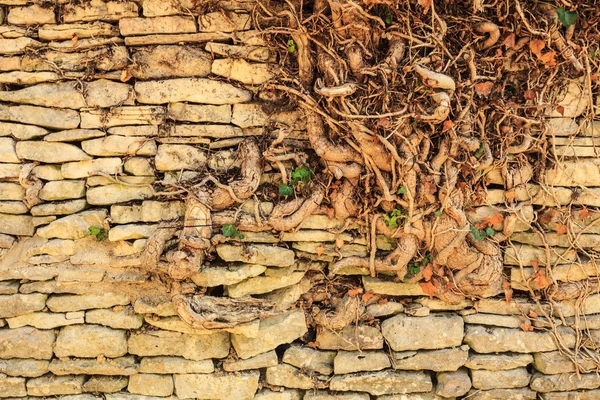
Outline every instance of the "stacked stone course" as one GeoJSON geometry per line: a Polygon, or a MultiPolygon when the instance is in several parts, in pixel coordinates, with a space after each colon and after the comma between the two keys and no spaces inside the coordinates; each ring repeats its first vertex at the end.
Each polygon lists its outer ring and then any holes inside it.
{"type": "MultiPolygon", "coordinates": [[[[214,399],[247,400],[424,400],[466,398],[473,400],[583,400],[600,398],[600,379],[588,357],[579,361],[589,372],[575,375],[575,363],[561,352],[537,305],[522,299],[488,299],[451,304],[428,298],[419,285],[369,277],[367,270],[346,270],[339,274],[359,276],[363,290],[386,299],[369,305],[360,323],[340,329],[313,328],[305,310],[295,305],[337,256],[367,256],[367,237],[355,226],[337,234],[345,222],[322,215],[310,215],[294,233],[242,232],[245,238],[216,246],[217,257],[191,279],[199,287],[221,288],[228,297],[257,296],[275,301],[282,311],[280,315],[221,331],[193,329],[178,318],[165,286],[138,267],[145,242],[161,222],[182,219],[186,205],[159,192],[167,187],[239,168],[236,146],[247,136],[274,137],[284,128],[290,145],[308,147],[303,114],[297,111],[268,111],[258,89],[276,74],[276,55],[251,24],[252,0],[218,1],[215,11],[199,14],[194,0],[78,1],[0,0],[0,107],[0,398],[59,397],[67,400],[214,399]],[[90,228],[107,229],[107,239],[90,235],[90,228]],[[535,330],[521,329],[527,320],[535,330]]],[[[598,122],[580,126],[577,121],[588,100],[574,82],[561,100],[563,115],[551,115],[547,123],[556,155],[568,157],[560,168],[549,170],[543,178],[550,190],[531,184],[513,188],[516,200],[524,201],[511,248],[504,254],[513,289],[526,290],[534,271],[530,260],[554,264],[554,278],[561,281],[582,280],[599,274],[594,264],[576,265],[577,254],[565,236],[549,234],[550,260],[538,236],[528,229],[536,207],[569,204],[600,207],[600,162],[593,147],[600,132],[598,122]]],[[[589,343],[600,337],[600,295],[591,295],[581,306],[586,318],[578,318],[574,302],[562,302],[542,310],[565,321],[558,329],[565,347],[572,348],[579,342],[573,326],[583,327],[589,343]]],[[[504,204],[506,189],[489,189],[483,205],[468,213],[472,223],[497,212],[504,204]]],[[[600,232],[591,224],[578,239],[582,247],[596,250],[600,232]]],[[[242,203],[240,213],[269,215],[274,203],[242,203]]],[[[231,220],[229,212],[215,213],[216,227],[231,220]]],[[[278,182],[279,176],[268,169],[262,183],[278,182]]],[[[393,245],[382,236],[376,246],[389,251],[393,245]]],[[[503,184],[500,174],[491,173],[490,183],[503,184]]],[[[596,347],[588,343],[587,349],[597,356],[596,347]]]]}

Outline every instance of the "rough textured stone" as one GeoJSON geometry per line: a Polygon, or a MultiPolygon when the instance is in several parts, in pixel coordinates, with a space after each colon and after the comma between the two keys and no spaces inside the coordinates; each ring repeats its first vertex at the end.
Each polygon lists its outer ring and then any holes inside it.
{"type": "Polygon", "coordinates": [[[291,250],[279,247],[252,244],[244,247],[225,244],[216,246],[217,252],[220,258],[227,262],[243,262],[268,266],[281,267],[291,266],[294,262],[295,253],[291,250]]]}
{"type": "Polygon", "coordinates": [[[119,184],[112,184],[108,185],[89,188],[86,193],[87,203],[94,205],[107,205],[135,200],[142,200],[150,198],[154,196],[154,192],[151,185],[138,187],[119,184]]]}
{"type": "Polygon", "coordinates": [[[293,272],[275,276],[260,276],[248,279],[236,284],[227,287],[227,293],[229,297],[237,298],[249,295],[268,293],[274,290],[293,285],[299,282],[304,276],[306,272],[300,271],[298,272],[293,272]]]}
{"type": "Polygon", "coordinates": [[[241,59],[236,59],[228,58],[226,59],[218,59],[213,61],[211,71],[213,74],[224,77],[228,79],[237,81],[251,85],[261,85],[274,77],[274,69],[273,65],[264,63],[251,63],[241,59]]]}
{"type": "MultiPolygon", "coordinates": [[[[570,358],[558,351],[553,352],[537,353],[534,354],[533,359],[534,367],[539,371],[545,374],[556,374],[574,372],[576,370],[575,365],[570,358]]],[[[577,360],[579,365],[586,370],[590,371],[595,369],[593,360],[589,359],[584,359],[578,356],[577,360]]]]}
{"type": "Polygon", "coordinates": [[[223,358],[228,355],[230,347],[229,333],[218,332],[211,335],[194,335],[165,331],[150,331],[146,333],[138,333],[130,335],[128,342],[129,349],[129,353],[141,356],[182,356],[187,359],[196,361],[214,358],[223,358]]]}
{"type": "Polygon", "coordinates": [[[418,392],[427,392],[432,390],[432,382],[430,376],[423,372],[412,372],[381,371],[377,372],[354,374],[349,374],[341,376],[334,376],[330,382],[330,390],[339,391],[352,391],[367,392],[375,396],[387,394],[400,394],[418,392]]]}
{"type": "Polygon", "coordinates": [[[81,128],[107,128],[131,125],[158,125],[163,123],[165,118],[165,108],[157,106],[123,106],[121,107],[114,107],[109,110],[103,109],[90,109],[82,110],[81,115],[81,128]]]}
{"type": "Polygon", "coordinates": [[[528,388],[519,388],[517,389],[503,389],[481,390],[472,390],[468,395],[468,399],[473,400],[533,400],[537,399],[537,393],[528,388]]]}
{"type": "Polygon", "coordinates": [[[292,346],[285,351],[282,361],[283,362],[305,370],[312,371],[325,375],[329,375],[333,373],[334,369],[334,360],[336,356],[336,352],[330,351],[321,351],[307,347],[299,346],[292,346]]]}
{"type": "Polygon", "coordinates": [[[32,217],[27,215],[22,215],[0,214],[0,233],[12,235],[25,236],[32,236],[35,232],[33,224],[32,217]]]}
{"type": "Polygon", "coordinates": [[[11,397],[22,397],[28,395],[25,387],[25,379],[18,377],[10,377],[4,374],[0,373],[0,398],[11,397]]]}
{"type": "Polygon", "coordinates": [[[15,123],[4,122],[0,122],[0,136],[7,136],[11,135],[20,140],[28,140],[41,137],[48,134],[48,130],[37,126],[30,125],[26,125],[15,123]]]}
{"type": "Polygon", "coordinates": [[[168,144],[158,145],[157,154],[155,160],[155,166],[158,171],[177,171],[184,169],[194,170],[199,169],[206,164],[207,158],[206,153],[197,147],[186,145],[168,144]]]}
{"type": "MultiPolygon", "coordinates": [[[[520,353],[528,353],[550,351],[557,350],[557,345],[551,332],[525,332],[519,329],[494,328],[481,326],[472,326],[468,325],[466,329],[464,341],[467,344],[474,350],[479,353],[484,353],[505,352],[510,351],[520,353]]],[[[574,335],[572,331],[558,328],[567,346],[572,346],[574,343],[574,335]]]]}
{"type": "Polygon", "coordinates": [[[465,364],[465,366],[472,370],[483,369],[494,371],[513,369],[526,366],[533,362],[533,357],[529,354],[513,354],[509,353],[505,354],[478,354],[474,353],[469,356],[465,364]]]}
{"type": "Polygon", "coordinates": [[[39,193],[39,198],[46,201],[56,201],[81,198],[85,196],[85,181],[52,181],[47,183],[46,183],[39,193]]]}
{"type": "Polygon", "coordinates": [[[201,272],[193,276],[192,279],[196,285],[204,287],[213,287],[223,285],[232,285],[261,274],[267,269],[265,266],[253,264],[243,264],[239,265],[229,265],[210,267],[204,267],[201,272]]]}
{"type": "Polygon", "coordinates": [[[56,40],[70,40],[76,35],[79,39],[106,36],[118,36],[118,29],[109,23],[99,22],[93,22],[95,23],[84,24],[84,23],[54,25],[49,24],[39,27],[38,34],[40,39],[49,41],[56,40]]]}
{"type": "Polygon", "coordinates": [[[178,357],[166,357],[144,357],[141,361],[139,371],[140,373],[159,374],[187,374],[210,373],[214,372],[214,365],[212,360],[191,361],[178,357]]]}
{"type": "Polygon", "coordinates": [[[444,371],[455,371],[466,363],[468,355],[468,346],[465,345],[455,348],[436,350],[408,351],[396,352],[394,354],[395,361],[394,368],[401,370],[421,370],[444,371]]]}
{"type": "Polygon", "coordinates": [[[180,399],[185,399],[192,398],[206,400],[234,399],[245,400],[252,400],[258,387],[259,372],[257,371],[243,373],[231,374],[190,374],[174,375],[175,393],[180,399]]]}
{"type": "Polygon", "coordinates": [[[39,330],[29,327],[22,328],[7,330],[9,329],[0,330],[0,358],[3,359],[17,358],[22,359],[37,359],[48,360],[52,358],[53,354],[53,345],[56,337],[54,331],[50,330],[39,330]]]}
{"type": "Polygon", "coordinates": [[[318,347],[323,350],[346,350],[350,351],[361,350],[375,350],[382,349],[384,339],[379,329],[373,326],[359,325],[358,327],[354,326],[348,326],[338,332],[327,329],[317,332],[316,342],[318,342],[318,347]]]}
{"type": "Polygon", "coordinates": [[[7,360],[0,360],[0,373],[10,376],[27,377],[29,378],[42,376],[49,371],[49,361],[26,359],[11,359],[7,360]]]}
{"type": "Polygon", "coordinates": [[[25,195],[25,191],[24,187],[16,183],[0,182],[0,200],[14,201],[18,201],[23,200],[25,195]]]}
{"type": "Polygon", "coordinates": [[[55,23],[55,15],[54,8],[48,7],[42,7],[36,4],[24,7],[11,7],[7,17],[7,23],[14,25],[27,25],[50,24],[55,23]]]}
{"type": "Polygon", "coordinates": [[[13,295],[8,295],[0,296],[0,318],[9,318],[42,310],[45,306],[47,295],[41,294],[15,294],[13,295]]]}
{"type": "Polygon", "coordinates": [[[447,314],[434,314],[427,317],[412,317],[400,315],[391,318],[384,321],[382,325],[382,333],[394,351],[408,350],[429,349],[437,349],[447,347],[459,346],[462,343],[464,322],[461,317],[447,314]]]}
{"type": "Polygon", "coordinates": [[[140,205],[127,206],[117,205],[111,206],[111,219],[113,223],[124,224],[134,222],[156,222],[164,220],[173,220],[184,216],[185,210],[185,206],[183,202],[178,201],[170,202],[145,201],[140,205]]]}
{"type": "Polygon", "coordinates": [[[465,395],[471,389],[471,380],[467,371],[464,367],[458,370],[450,372],[441,372],[437,374],[437,384],[435,388],[435,393],[442,397],[457,397],[465,395]]]}
{"type": "Polygon", "coordinates": [[[103,358],[97,359],[66,359],[62,360],[54,359],[48,367],[49,371],[56,375],[121,375],[125,376],[138,374],[138,367],[133,356],[127,356],[108,360],[103,358]]]}
{"type": "MultiPolygon", "coordinates": [[[[87,205],[87,201],[84,199],[74,200],[61,202],[57,203],[48,203],[42,204],[32,207],[31,212],[32,216],[48,216],[65,215],[74,214],[81,211],[85,209],[87,205]]],[[[56,218],[54,216],[54,221],[56,218]]]]}
{"type": "Polygon", "coordinates": [[[151,164],[149,159],[141,157],[133,157],[126,160],[123,167],[125,172],[126,173],[138,176],[154,176],[154,169],[151,164]]]}
{"type": "MultiPolygon", "coordinates": [[[[159,319],[146,317],[145,321],[149,324],[165,330],[173,331],[195,335],[210,335],[218,331],[196,327],[192,327],[178,317],[173,317],[161,318],[159,319]]],[[[257,319],[250,322],[223,329],[222,331],[240,335],[252,338],[256,338],[259,330],[259,320],[257,319]]]]}
{"type": "Polygon", "coordinates": [[[211,105],[199,105],[183,103],[171,103],[168,107],[168,111],[169,117],[177,121],[198,122],[203,122],[222,123],[227,124],[231,122],[232,118],[232,110],[230,105],[219,105],[215,106],[211,105]]]}
{"type": "Polygon", "coordinates": [[[23,202],[19,201],[0,201],[0,213],[4,214],[8,214],[19,215],[28,213],[29,209],[27,207],[23,202]]]}
{"type": "Polygon", "coordinates": [[[6,138],[0,137],[0,155],[2,161],[9,163],[19,163],[20,161],[15,150],[15,141],[11,138],[6,138]]]}
{"type": "Polygon", "coordinates": [[[135,224],[130,224],[126,225],[121,225],[113,227],[109,230],[109,234],[108,239],[113,242],[118,241],[134,239],[148,238],[155,232],[158,227],[159,226],[155,224],[151,225],[135,224]]]}
{"type": "MultiPolygon", "coordinates": [[[[370,395],[363,393],[344,393],[334,394],[319,392],[317,393],[307,392],[302,400],[370,400],[370,395]]],[[[393,396],[393,399],[390,396],[390,400],[397,399],[404,400],[404,397],[398,396],[393,396]]],[[[377,399],[383,399],[383,397],[377,397],[377,399]]],[[[406,400],[412,399],[412,397],[406,398],[406,400]]]]}
{"type": "Polygon", "coordinates": [[[169,375],[145,374],[137,374],[130,377],[127,389],[130,393],[148,396],[170,396],[174,391],[173,378],[169,375]]]}
{"type": "Polygon", "coordinates": [[[116,156],[127,155],[152,156],[156,154],[157,150],[156,141],[145,138],[128,136],[108,135],[110,136],[83,141],[81,144],[83,150],[88,154],[95,156],[116,156]]]}
{"type": "Polygon", "coordinates": [[[303,398],[301,392],[297,390],[286,390],[275,392],[268,389],[264,389],[260,391],[254,396],[254,400],[302,400],[303,398]]]}
{"type": "Polygon", "coordinates": [[[286,364],[279,364],[279,365],[272,367],[266,369],[266,381],[269,385],[278,386],[282,386],[288,388],[292,388],[309,390],[315,387],[315,381],[310,376],[303,374],[301,370],[290,365],[286,364]]]}
{"type": "Polygon", "coordinates": [[[274,349],[281,344],[288,343],[304,335],[307,331],[307,327],[303,310],[296,309],[275,317],[267,318],[260,321],[259,332],[256,338],[251,338],[241,335],[232,335],[232,343],[239,357],[243,359],[246,359],[274,349]]]}
{"type": "Polygon", "coordinates": [[[84,178],[99,173],[111,175],[122,174],[121,158],[103,158],[91,160],[78,162],[66,163],[61,166],[61,170],[62,176],[66,179],[75,179],[84,178]]]}
{"type": "MultiPolygon", "coordinates": [[[[130,71],[133,77],[140,79],[159,79],[181,77],[203,77],[209,75],[211,71],[211,60],[210,55],[200,49],[183,46],[170,45],[168,46],[158,46],[151,48],[145,48],[137,51],[133,54],[134,66],[130,71]]],[[[170,104],[169,111],[173,108],[170,104]]],[[[213,121],[216,122],[224,122],[222,121],[213,121]]],[[[230,121],[223,121],[227,123],[230,121]]]]}
{"type": "Polygon", "coordinates": [[[128,384],[128,378],[123,376],[92,376],[84,383],[83,388],[83,392],[98,393],[113,393],[118,392],[125,388],[128,384]]]}
{"type": "Polygon", "coordinates": [[[25,326],[32,326],[39,329],[53,329],[58,327],[84,323],[83,317],[71,319],[67,319],[65,314],[55,313],[46,313],[41,312],[37,313],[33,313],[19,316],[7,319],[10,328],[13,329],[25,326]]]}
{"type": "Polygon", "coordinates": [[[122,36],[130,36],[156,34],[194,33],[196,32],[196,28],[194,20],[192,17],[184,16],[164,16],[166,17],[144,18],[124,18],[119,20],[119,29],[122,36]]]}
{"type": "Polygon", "coordinates": [[[127,340],[125,331],[116,330],[96,325],[76,325],[62,328],[57,337],[56,343],[54,351],[57,357],[85,357],[92,358],[102,355],[108,357],[121,357],[127,353],[127,340]]]}
{"type": "Polygon", "coordinates": [[[60,163],[74,161],[90,160],[91,157],[75,146],[70,144],[54,142],[41,142],[25,141],[17,143],[16,150],[19,158],[24,159],[49,163],[60,163]]]}
{"type": "Polygon", "coordinates": [[[405,283],[389,281],[368,277],[363,277],[362,279],[365,290],[371,292],[378,294],[382,294],[394,296],[424,296],[425,294],[420,286],[416,283],[405,283]]]}
{"type": "Polygon", "coordinates": [[[44,377],[35,378],[28,380],[26,385],[27,389],[27,394],[30,396],[52,396],[76,394],[82,393],[82,386],[85,380],[86,376],[42,376],[44,377]]]}
{"type": "Polygon", "coordinates": [[[155,314],[159,316],[171,316],[178,315],[169,296],[165,294],[156,293],[148,295],[140,296],[136,301],[134,305],[134,311],[139,314],[155,314]]]}
{"type": "Polygon", "coordinates": [[[229,372],[248,370],[264,368],[276,366],[278,363],[278,358],[276,352],[273,350],[244,360],[243,359],[230,361],[226,359],[223,363],[223,370],[229,372]]]}
{"type": "Polygon", "coordinates": [[[125,305],[129,304],[130,300],[128,296],[120,293],[108,292],[102,294],[72,295],[51,296],[46,303],[49,309],[54,312],[66,312],[92,309],[97,308],[107,308],[120,305],[125,305]]]}
{"type": "Polygon", "coordinates": [[[222,13],[220,12],[213,12],[201,15],[198,20],[199,28],[200,32],[230,32],[247,30],[251,28],[251,20],[249,14],[239,14],[231,12],[222,13]]]}
{"type": "Polygon", "coordinates": [[[520,367],[514,369],[497,371],[481,370],[472,370],[471,375],[472,383],[474,388],[486,390],[492,389],[509,388],[517,388],[529,385],[531,376],[525,367],[520,367]]]}
{"type": "Polygon", "coordinates": [[[116,329],[139,329],[143,323],[143,318],[141,315],[135,314],[132,307],[129,306],[114,310],[108,309],[99,309],[87,311],[85,318],[86,323],[91,324],[97,324],[107,326],[116,329]]]}
{"type": "Polygon", "coordinates": [[[574,374],[570,373],[550,375],[544,375],[536,372],[532,377],[530,387],[535,391],[544,393],[548,392],[587,389],[595,389],[600,387],[600,376],[594,373],[586,374],[580,374],[579,377],[574,374]]]}
{"type": "Polygon", "coordinates": [[[252,95],[249,91],[237,88],[232,85],[223,82],[200,78],[180,78],[176,79],[146,82],[136,82],[135,88],[137,99],[140,103],[153,104],[161,104],[186,101],[195,103],[216,104],[234,104],[251,100],[252,95]]]}
{"type": "Polygon", "coordinates": [[[355,351],[351,352],[343,351],[339,351],[334,361],[334,370],[335,374],[344,374],[365,371],[377,371],[391,367],[391,363],[387,354],[383,352],[361,352],[355,351]]]}
{"type": "Polygon", "coordinates": [[[64,15],[64,22],[93,21],[101,20],[108,21],[116,21],[122,18],[129,17],[137,17],[139,12],[137,4],[133,2],[103,1],[93,1],[90,3],[85,3],[79,4],[75,3],[67,4],[64,15]]]}

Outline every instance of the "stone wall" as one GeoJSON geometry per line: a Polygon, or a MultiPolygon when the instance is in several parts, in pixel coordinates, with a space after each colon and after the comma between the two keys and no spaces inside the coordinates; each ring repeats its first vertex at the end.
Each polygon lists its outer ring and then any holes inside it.
{"type": "MultiPolygon", "coordinates": [[[[185,185],[209,174],[222,175],[240,167],[235,148],[247,136],[276,137],[279,129],[286,129],[290,146],[308,147],[302,114],[294,110],[272,110],[258,88],[275,74],[275,53],[252,27],[251,1],[220,1],[213,10],[198,10],[192,0],[84,1],[0,0],[0,149],[0,398],[64,396],[68,400],[168,398],[294,400],[427,400],[448,398],[576,400],[600,398],[596,340],[600,335],[600,294],[587,297],[578,315],[574,301],[539,305],[518,295],[536,282],[534,269],[552,263],[554,280],[576,281],[599,275],[594,262],[580,264],[571,238],[558,232],[558,215],[540,220],[541,207],[557,205],[600,207],[600,161],[594,148],[600,125],[576,120],[589,101],[575,81],[557,101],[563,106],[561,114],[549,116],[547,124],[555,155],[567,157],[560,167],[548,170],[542,178],[550,190],[531,183],[504,190],[501,173],[489,173],[489,188],[469,216],[472,223],[503,210],[507,197],[517,201],[520,218],[504,259],[514,292],[512,302],[501,298],[449,304],[427,297],[419,284],[369,277],[366,269],[345,270],[342,288],[327,285],[326,269],[338,257],[368,254],[365,231],[323,214],[310,215],[294,232],[240,232],[244,238],[222,238],[211,261],[187,284],[191,291],[205,287],[209,294],[239,298],[249,295],[274,301],[280,309],[279,315],[221,331],[192,328],[180,320],[170,300],[167,283],[140,268],[140,253],[160,222],[181,220],[185,211],[181,193],[185,185]],[[354,324],[344,327],[315,325],[316,305],[339,300],[346,291],[360,306],[354,324]],[[535,219],[551,232],[548,252],[529,224],[535,219]],[[586,371],[576,375],[574,361],[558,349],[584,349],[574,357],[586,371]],[[557,316],[560,325],[553,332],[544,314],[557,316]]],[[[575,227],[579,247],[597,251],[600,233],[593,223],[600,215],[591,211],[575,227]]],[[[237,212],[251,216],[258,210],[268,216],[274,203],[264,198],[245,202],[237,212]]],[[[215,230],[233,218],[228,210],[214,215],[215,230]]],[[[261,180],[265,186],[280,180],[275,168],[267,171],[261,180]]],[[[383,251],[394,245],[381,236],[376,245],[383,251]]]]}

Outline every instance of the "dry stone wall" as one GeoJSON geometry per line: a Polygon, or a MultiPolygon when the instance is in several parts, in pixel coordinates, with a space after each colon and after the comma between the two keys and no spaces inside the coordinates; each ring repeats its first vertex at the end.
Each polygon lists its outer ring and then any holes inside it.
{"type": "MultiPolygon", "coordinates": [[[[368,254],[365,232],[322,214],[311,215],[293,233],[241,232],[243,238],[216,245],[216,255],[191,279],[195,285],[232,298],[252,296],[274,300],[282,313],[222,332],[191,328],[176,315],[165,283],[140,268],[140,253],[160,222],[181,220],[186,210],[176,190],[209,174],[223,174],[240,167],[235,148],[245,137],[276,138],[278,129],[286,129],[292,146],[307,147],[303,114],[294,110],[272,110],[258,89],[276,73],[275,54],[252,25],[250,1],[219,1],[213,10],[199,10],[194,0],[88,1],[0,0],[0,147],[0,398],[59,397],[70,400],[189,399],[334,400],[532,399],[557,400],[595,399],[600,397],[596,340],[600,335],[600,295],[589,296],[581,306],[586,317],[577,314],[575,301],[540,306],[514,294],[513,300],[489,299],[451,304],[428,298],[418,284],[369,277],[367,270],[340,271],[356,284],[354,300],[367,306],[353,324],[336,330],[314,325],[311,288],[323,283],[327,264],[340,257],[368,254]],[[586,372],[575,374],[575,363],[559,349],[582,348],[576,359],[586,372]],[[559,316],[560,343],[542,314],[559,316]]],[[[549,250],[528,227],[539,207],[568,204],[599,206],[600,162],[594,146],[600,130],[597,123],[579,125],[577,118],[588,101],[575,82],[561,101],[565,111],[547,121],[556,154],[567,157],[562,165],[543,176],[549,191],[530,183],[510,190],[520,204],[520,220],[504,261],[514,290],[527,290],[535,270],[530,261],[553,264],[554,280],[576,281],[599,275],[595,263],[573,264],[578,256],[565,235],[549,235],[549,250]]],[[[501,176],[492,172],[486,197],[468,216],[473,223],[500,210],[507,194],[501,176]]],[[[580,224],[579,245],[595,251],[599,244],[595,213],[580,224]]],[[[252,200],[242,204],[237,213],[269,215],[273,202],[252,200]]],[[[214,214],[216,228],[232,219],[229,211],[214,214]]],[[[268,170],[261,182],[278,182],[278,175],[268,170]]],[[[381,250],[392,249],[383,236],[377,244],[381,250]]],[[[545,221],[551,229],[557,221],[545,221]]]]}

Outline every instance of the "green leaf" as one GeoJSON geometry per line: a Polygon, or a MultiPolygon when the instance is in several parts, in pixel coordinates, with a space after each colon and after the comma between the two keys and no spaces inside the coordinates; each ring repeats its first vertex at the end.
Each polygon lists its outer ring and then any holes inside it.
{"type": "Polygon", "coordinates": [[[398,227],[397,216],[384,215],[384,221],[389,228],[394,229],[398,227]]]}
{"type": "Polygon", "coordinates": [[[397,194],[406,194],[407,192],[407,188],[405,186],[401,186],[398,190],[397,194]]]}
{"type": "Polygon", "coordinates": [[[471,225],[470,230],[473,236],[476,241],[480,241],[484,239],[486,236],[485,232],[479,231],[476,227],[472,226],[471,225]]]}
{"type": "Polygon", "coordinates": [[[237,228],[231,224],[224,224],[222,227],[222,232],[225,237],[236,237],[238,234],[237,228]]]}
{"type": "Polygon", "coordinates": [[[393,18],[391,14],[389,13],[388,13],[385,18],[385,22],[387,25],[391,25],[393,21],[393,18]]]}
{"type": "Polygon", "coordinates": [[[435,212],[435,216],[437,217],[441,217],[442,213],[442,212],[443,211],[439,210],[435,212]]]}
{"type": "Polygon", "coordinates": [[[296,45],[293,39],[289,39],[287,42],[287,46],[289,54],[290,53],[294,53],[296,49],[296,45]]]}
{"type": "Polygon", "coordinates": [[[292,187],[286,184],[282,183],[279,186],[279,194],[286,197],[292,195],[294,191],[292,187]]]}
{"type": "Polygon", "coordinates": [[[556,9],[556,10],[558,16],[558,20],[562,23],[565,28],[568,28],[576,23],[578,16],[579,15],[575,12],[569,11],[562,7],[556,9]]]}
{"type": "Polygon", "coordinates": [[[495,232],[495,230],[493,228],[489,227],[485,230],[486,235],[490,237],[494,236],[495,232]]]}
{"type": "Polygon", "coordinates": [[[87,234],[93,236],[95,236],[97,241],[102,241],[108,237],[108,230],[106,229],[94,226],[90,226],[88,229],[87,234]]]}
{"type": "Polygon", "coordinates": [[[431,262],[431,257],[432,257],[431,253],[427,253],[425,257],[423,258],[422,263],[422,264],[426,266],[427,265],[431,262]]]}
{"type": "Polygon", "coordinates": [[[311,180],[313,174],[311,170],[305,166],[301,166],[303,167],[298,167],[292,172],[291,177],[292,179],[296,181],[300,181],[306,184],[307,183],[311,180]]]}
{"type": "Polygon", "coordinates": [[[484,154],[485,148],[483,142],[478,149],[474,154],[474,156],[478,159],[484,154]]]}

